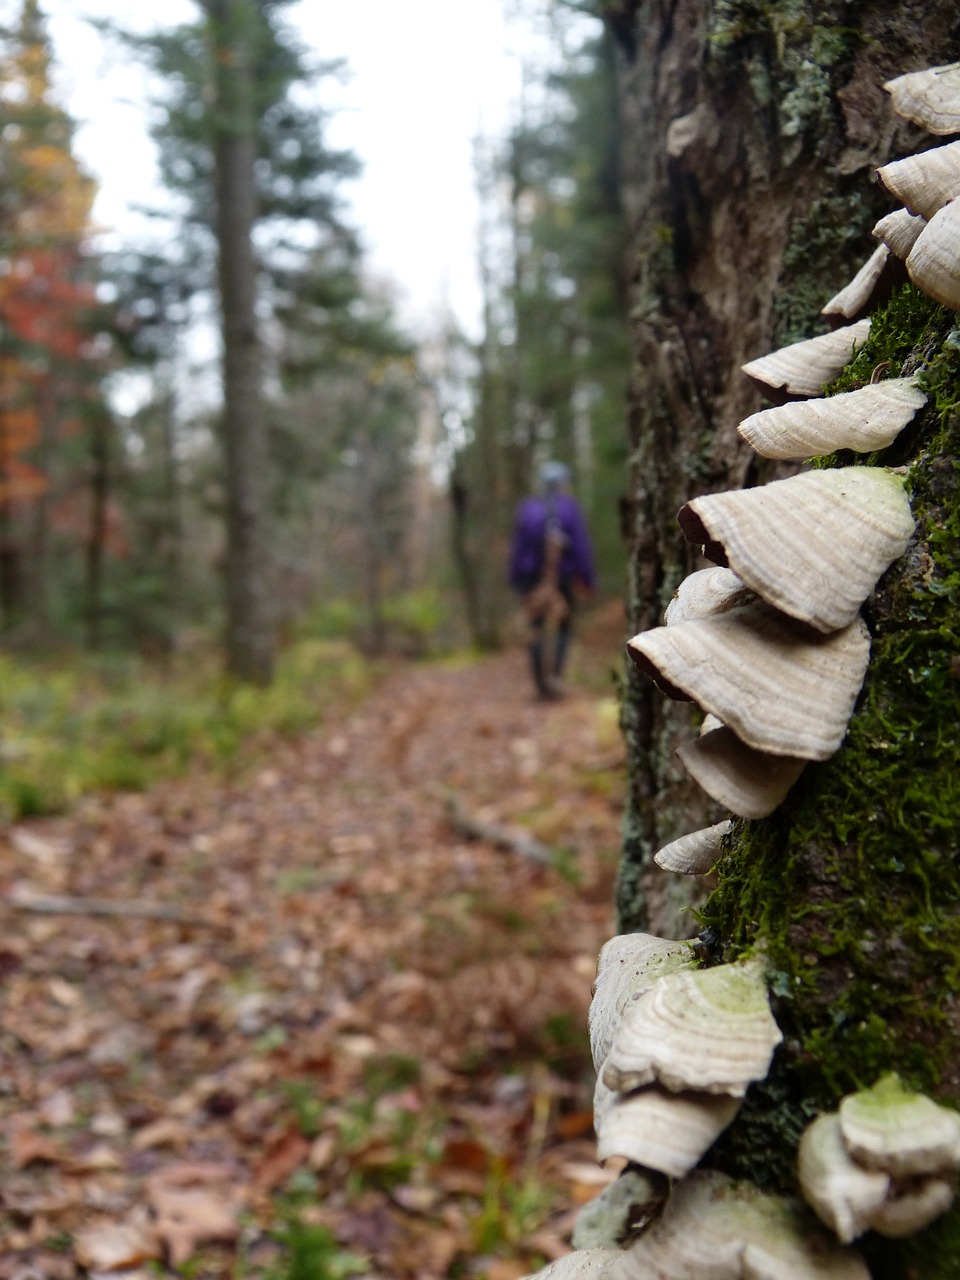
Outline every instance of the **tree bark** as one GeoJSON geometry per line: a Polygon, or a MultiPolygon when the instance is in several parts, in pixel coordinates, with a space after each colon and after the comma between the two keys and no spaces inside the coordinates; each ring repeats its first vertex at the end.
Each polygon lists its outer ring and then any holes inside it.
{"type": "Polygon", "coordinates": [[[272,679],[274,642],[271,601],[268,584],[267,447],[262,405],[261,360],[256,318],[257,270],[252,235],[257,213],[255,169],[257,147],[254,73],[250,43],[255,16],[252,0],[204,0],[210,23],[216,97],[214,151],[217,244],[223,355],[223,433],[225,453],[227,501],[227,547],[226,570],[228,672],[239,679],[264,684],[272,679]]]}
{"type": "MultiPolygon", "coordinates": [[[[893,206],[872,180],[876,166],[938,142],[896,119],[880,86],[894,75],[960,57],[960,23],[952,3],[790,5],[727,5],[715,0],[625,0],[608,8],[620,45],[626,200],[632,227],[634,369],[629,411],[634,457],[630,612],[635,632],[656,626],[678,582],[700,562],[675,523],[680,505],[697,494],[765,482],[777,474],[738,440],[736,425],[762,404],[738,368],[744,361],[823,329],[818,308],[850,279],[874,247],[869,228],[893,206]]],[[[845,744],[830,761],[810,766],[775,814],[759,822],[738,821],[701,919],[717,929],[727,958],[762,947],[783,1040],[768,1081],[750,1089],[744,1109],[705,1162],[779,1191],[794,1190],[798,1135],[813,1116],[893,1068],[909,1086],[960,1106],[960,1021],[955,1012],[960,826],[960,685],[955,654],[960,621],[960,412],[960,363],[953,348],[956,318],[907,286],[873,313],[870,341],[848,375],[851,387],[880,376],[924,371],[931,402],[893,446],[868,461],[904,468],[917,524],[916,542],[883,579],[864,611],[873,639],[871,665],[845,744]]],[[[630,759],[630,796],[618,900],[622,927],[681,937],[701,927],[681,914],[685,882],[650,865],[661,845],[726,816],[681,772],[673,748],[697,732],[697,716],[631,672],[622,709],[630,759]]],[[[953,1277],[960,1254],[960,1213],[956,1209],[906,1243],[867,1235],[861,1243],[875,1280],[953,1277]]]]}
{"type": "MultiPolygon", "coordinates": [[[[876,246],[869,228],[891,205],[872,179],[872,170],[893,155],[915,150],[923,135],[895,117],[880,86],[895,74],[957,56],[956,9],[945,0],[924,7],[922,20],[910,4],[798,3],[788,22],[775,6],[748,4],[732,10],[716,0],[624,0],[609,7],[608,20],[619,42],[623,193],[630,230],[629,263],[634,315],[634,359],[628,415],[633,457],[629,612],[634,633],[657,625],[677,585],[698,563],[696,549],[676,536],[676,512],[693,495],[763,482],[777,474],[739,439],[735,427],[762,402],[738,367],[753,357],[826,328],[818,310],[855,272],[876,246]]],[[[690,705],[669,703],[631,671],[623,710],[631,780],[618,906],[623,926],[679,934],[695,931],[687,887],[668,884],[651,868],[653,855],[664,843],[722,816],[686,776],[674,757],[674,748],[696,730],[690,705]]]]}

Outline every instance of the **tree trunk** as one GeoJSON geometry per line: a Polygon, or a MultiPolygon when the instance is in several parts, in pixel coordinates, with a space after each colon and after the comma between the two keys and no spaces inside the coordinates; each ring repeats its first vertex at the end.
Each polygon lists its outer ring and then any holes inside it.
{"type": "Polygon", "coordinates": [[[85,586],[86,647],[93,650],[99,649],[102,638],[102,596],[104,555],[107,533],[107,517],[110,479],[109,466],[109,424],[105,416],[97,414],[90,425],[90,463],[91,517],[87,543],[85,586]]]}
{"type": "MultiPolygon", "coordinates": [[[[634,632],[656,626],[679,581],[697,565],[696,548],[677,537],[676,512],[692,495],[765,481],[775,474],[737,437],[736,424],[762,404],[738,366],[750,358],[826,328],[818,308],[851,277],[876,246],[869,229],[892,206],[872,179],[873,167],[914,148],[920,133],[895,118],[880,85],[898,72],[956,56],[955,8],[945,0],[925,7],[921,28],[911,6],[844,3],[794,5],[789,23],[772,7],[746,5],[735,23],[727,7],[714,0],[623,0],[608,18],[620,42],[624,204],[630,225],[630,273],[633,281],[634,363],[629,402],[634,523],[629,608],[634,632]]],[[[688,903],[686,889],[649,874],[653,852],[674,838],[722,816],[675,763],[674,748],[695,729],[689,704],[670,703],[631,672],[623,714],[632,776],[618,905],[624,927],[652,927],[664,933],[696,930],[695,920],[677,911],[688,903]]]]}
{"type": "Polygon", "coordinates": [[[252,236],[256,215],[256,105],[250,41],[255,16],[251,0],[205,0],[211,29],[216,91],[214,155],[219,284],[222,320],[224,424],[227,500],[227,648],[229,673],[242,680],[269,684],[273,671],[273,622],[268,583],[267,510],[266,496],[267,450],[262,408],[261,364],[256,317],[256,265],[252,236]]]}
{"type": "MultiPolygon", "coordinates": [[[[783,7],[721,4],[718,0],[621,0],[606,11],[620,44],[626,205],[631,219],[635,361],[629,413],[634,456],[630,611],[635,632],[657,626],[676,586],[699,562],[675,524],[678,509],[696,494],[764,482],[776,475],[737,438],[737,423],[762,405],[738,366],[747,360],[824,329],[818,308],[850,279],[875,246],[869,229],[893,205],[872,180],[875,166],[936,142],[896,119],[880,86],[896,74],[960,57],[960,23],[953,3],[804,3],[783,7]]],[[[951,346],[955,318],[908,286],[878,312],[853,384],[925,367],[932,402],[900,440],[871,463],[905,467],[918,528],[917,543],[886,576],[864,612],[873,635],[872,665],[843,749],[828,762],[810,766],[772,818],[737,823],[703,918],[718,929],[728,958],[760,945],[769,959],[777,1018],[785,1037],[767,1083],[751,1088],[745,1108],[706,1162],[775,1189],[794,1190],[796,1139],[810,1117],[894,1068],[908,1084],[960,1105],[960,1020],[954,1010],[960,875],[956,864],[960,819],[956,638],[960,625],[958,486],[960,362],[951,346]]],[[[697,733],[697,716],[630,672],[623,713],[630,758],[630,793],[618,901],[622,927],[682,937],[700,926],[677,909],[690,899],[684,881],[653,868],[652,856],[665,842],[727,816],[700,792],[675,761],[674,747],[697,733]]],[[[875,1280],[955,1277],[960,1247],[960,1214],[956,1209],[907,1244],[867,1236],[863,1244],[875,1280]]]]}

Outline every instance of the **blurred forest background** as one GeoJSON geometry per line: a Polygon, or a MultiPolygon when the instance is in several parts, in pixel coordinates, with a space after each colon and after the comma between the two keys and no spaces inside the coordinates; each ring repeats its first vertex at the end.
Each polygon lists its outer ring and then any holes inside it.
{"type": "Polygon", "coordinates": [[[617,188],[617,139],[612,40],[598,19],[561,0],[534,6],[549,51],[525,69],[523,96],[508,136],[475,140],[475,173],[483,212],[476,251],[483,291],[483,338],[469,342],[450,315],[438,315],[429,337],[404,330],[389,285],[367,271],[358,231],[344,216],[344,188],[361,159],[331,148],[316,86],[339,69],[298,44],[281,0],[203,0],[192,23],[144,37],[112,30],[114,46],[149,66],[157,93],[151,116],[166,195],[151,240],[101,252],[90,212],[96,188],[73,152],[75,124],[59,101],[42,4],[24,0],[17,22],[2,32],[0,163],[0,692],[4,707],[2,802],[14,815],[45,812],[90,785],[137,785],[197,750],[229,753],[253,726],[298,727],[316,714],[315,676],[343,660],[344,642],[368,657],[499,647],[512,610],[504,574],[512,512],[547,456],[569,463],[596,544],[602,592],[621,594],[624,559],[618,521],[628,453],[622,410],[628,363],[623,226],[617,188]]]}

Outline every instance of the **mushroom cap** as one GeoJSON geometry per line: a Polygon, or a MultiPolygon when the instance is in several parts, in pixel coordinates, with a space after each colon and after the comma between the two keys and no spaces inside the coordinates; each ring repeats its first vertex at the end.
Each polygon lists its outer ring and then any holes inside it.
{"type": "Polygon", "coordinates": [[[867,385],[859,389],[829,397],[789,403],[758,412],[740,423],[739,433],[762,457],[781,459],[805,459],[844,449],[865,453],[887,447],[927,401],[927,397],[911,378],[897,378],[867,385]]]}
{"type": "Polygon", "coordinates": [[[766,1077],[773,1051],[783,1038],[770,1011],[762,960],[753,958],[705,969],[686,969],[659,978],[649,991],[628,1001],[602,1070],[602,1081],[609,1089],[628,1090],[657,1082],[673,1092],[694,1091],[743,1097],[750,1082],[766,1077]]]}
{"type": "Polygon", "coordinates": [[[960,310],[960,201],[953,200],[936,212],[918,237],[906,261],[907,271],[913,283],[930,297],[953,310],[960,310]]]}
{"type": "Polygon", "coordinates": [[[834,380],[866,340],[869,333],[870,321],[865,319],[825,334],[792,344],[742,365],[742,371],[766,393],[775,393],[771,398],[808,397],[820,396],[824,385],[834,380]]]}
{"type": "Polygon", "coordinates": [[[599,1247],[597,1248],[577,1249],[555,1260],[534,1274],[523,1278],[523,1280],[613,1280],[615,1266],[621,1264],[623,1251],[615,1247],[599,1247]]]}
{"type": "MultiPolygon", "coordinates": [[[[697,739],[678,748],[676,754],[689,773],[708,795],[736,815],[750,820],[767,816],[774,811],[800,776],[806,762],[802,759],[759,751],[743,742],[727,726],[719,725],[697,739]]],[[[661,859],[662,849],[655,859],[661,866],[667,866],[661,859]]],[[[681,870],[675,866],[669,866],[668,870],[681,870]]]]}
{"type": "Polygon", "coordinates": [[[784,612],[827,633],[850,623],[886,568],[905,551],[915,526],[907,495],[901,479],[884,468],[857,466],[806,472],[754,488],[705,495],[692,500],[679,510],[678,520],[685,536],[692,542],[716,544],[735,572],[757,595],[784,612]]]}
{"type": "Polygon", "coordinates": [[[886,82],[883,87],[890,93],[895,111],[904,118],[936,134],[948,134],[960,132],[960,62],[926,69],[905,74],[886,82]]]}
{"type": "Polygon", "coordinates": [[[795,622],[759,600],[721,615],[639,633],[627,645],[632,660],[668,692],[697,702],[703,709],[716,715],[749,745],[772,754],[826,760],[840,746],[868,665],[871,638],[860,618],[841,630],[825,635],[795,622]]]}
{"type": "Polygon", "coordinates": [[[612,1091],[598,1078],[595,1092],[594,1109],[598,1160],[603,1161],[615,1155],[672,1177],[684,1177],[699,1161],[737,1114],[742,1100],[726,1095],[714,1095],[691,1092],[673,1093],[654,1085],[624,1094],[612,1091]]]}
{"type": "Polygon", "coordinates": [[[664,613],[664,625],[671,625],[723,612],[744,600],[748,595],[748,589],[732,570],[719,566],[714,566],[695,571],[682,580],[664,613]]]}
{"type": "Polygon", "coordinates": [[[850,321],[860,318],[869,307],[877,292],[890,257],[890,252],[886,244],[881,244],[873,252],[851,281],[828,301],[821,310],[821,314],[827,317],[838,317],[850,321]]]}
{"type": "Polygon", "coordinates": [[[849,1243],[870,1227],[873,1215],[884,1203],[890,1189],[890,1177],[886,1173],[864,1169],[853,1161],[843,1142],[838,1115],[832,1113],[819,1116],[803,1133],[798,1150],[798,1174],[800,1188],[804,1198],[826,1225],[832,1228],[841,1241],[849,1243]]]}
{"type": "Polygon", "coordinates": [[[674,1190],[661,1217],[626,1252],[615,1270],[616,1280],[869,1280],[869,1272],[857,1252],[832,1240],[814,1224],[796,1201],[763,1193],[756,1186],[734,1182],[718,1173],[697,1170],[674,1190]]]}
{"type": "Polygon", "coordinates": [[[578,1212],[572,1234],[572,1244],[579,1249],[618,1245],[622,1247],[646,1228],[661,1211],[668,1192],[668,1184],[665,1176],[656,1171],[635,1167],[628,1167],[597,1196],[583,1205],[578,1212]]]}
{"type": "Polygon", "coordinates": [[[723,839],[732,828],[732,821],[726,820],[712,826],[687,834],[663,846],[655,855],[654,860],[662,869],[680,874],[697,875],[706,874],[715,864],[721,855],[723,839]]]}
{"type": "Polygon", "coordinates": [[[913,1181],[902,1189],[894,1183],[890,1196],[871,1216],[869,1227],[888,1238],[903,1238],[921,1230],[951,1207],[955,1194],[953,1183],[941,1177],[930,1177],[913,1181]]]}
{"type": "Polygon", "coordinates": [[[917,238],[927,224],[925,219],[913,214],[904,208],[892,212],[877,222],[872,231],[873,235],[884,242],[892,254],[901,259],[906,259],[917,238]]]}
{"type": "Polygon", "coordinates": [[[885,190],[907,208],[909,212],[929,220],[937,210],[960,193],[960,142],[954,142],[891,162],[877,170],[878,179],[885,190]]]}
{"type": "Polygon", "coordinates": [[[872,1089],[846,1096],[840,1103],[839,1122],[845,1145],[853,1158],[864,1167],[881,1170],[897,1177],[942,1173],[960,1168],[960,1114],[938,1104],[925,1095],[905,1090],[895,1073],[890,1073],[880,1079],[872,1089]]]}
{"type": "Polygon", "coordinates": [[[665,974],[696,965],[696,959],[689,943],[668,941],[647,933],[632,933],[613,937],[602,947],[598,960],[598,970],[589,1012],[589,1033],[594,1067],[598,1070],[608,1053],[620,1021],[625,1004],[634,996],[649,990],[655,981],[665,974]]]}

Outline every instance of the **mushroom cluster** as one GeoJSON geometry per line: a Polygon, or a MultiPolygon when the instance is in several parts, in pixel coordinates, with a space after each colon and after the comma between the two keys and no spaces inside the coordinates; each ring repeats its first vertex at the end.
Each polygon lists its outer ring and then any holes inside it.
{"type": "Polygon", "coordinates": [[[672,1177],[684,1177],[736,1115],[749,1083],[765,1076],[781,1035],[770,1011],[761,960],[755,959],[699,970],[690,944],[670,942],[645,933],[615,937],[602,949],[590,1015],[591,1048],[597,1075],[594,1108],[599,1160],[617,1156],[672,1177]]]}
{"type": "Polygon", "coordinates": [[[955,1175],[960,1166],[960,1116],[923,1095],[905,1090],[895,1073],[883,1077],[872,1089],[849,1095],[840,1102],[839,1112],[820,1115],[803,1134],[798,1151],[798,1172],[802,1194],[824,1223],[832,1228],[840,1240],[848,1243],[870,1229],[893,1239],[914,1234],[950,1208],[955,1196],[955,1175]]]}
{"type": "Polygon", "coordinates": [[[588,1248],[562,1257],[539,1273],[540,1280],[693,1280],[853,1280],[869,1280],[869,1273],[859,1254],[828,1238],[792,1199],[767,1194],[748,1184],[735,1182],[719,1173],[698,1170],[673,1191],[660,1217],[626,1249],[611,1247],[588,1248]]]}
{"type": "MultiPolygon", "coordinates": [[[[960,309],[960,173],[960,142],[956,141],[892,162],[877,171],[882,187],[905,206],[879,222],[873,232],[891,252],[904,260],[910,280],[928,295],[954,311],[960,309]]],[[[885,86],[898,114],[940,136],[960,132],[960,68],[956,63],[904,75],[888,82],[885,86]]]]}
{"type": "MultiPolygon", "coordinates": [[[[590,1043],[597,1075],[594,1110],[600,1160],[619,1155],[629,1166],[597,1202],[581,1211],[573,1252],[539,1272],[540,1280],[662,1280],[833,1277],[837,1280],[866,1280],[869,1272],[850,1243],[869,1229],[896,1238],[919,1230],[951,1206],[960,1162],[960,1115],[884,1076],[873,1089],[842,1098],[837,1114],[822,1114],[803,1134],[797,1158],[802,1197],[837,1239],[826,1237],[804,1206],[696,1166],[737,1113],[750,1083],[765,1078],[781,1035],[770,1009],[761,954],[701,968],[696,945],[634,933],[611,939],[602,949],[590,1013],[590,1043]]],[[[676,753],[703,790],[738,818],[765,818],[781,803],[809,761],[825,760],[840,747],[869,663],[871,637],[859,611],[888,567],[905,552],[915,529],[907,494],[898,472],[874,465],[808,470],[758,488],[694,497],[679,512],[680,529],[714,565],[688,575],[665,610],[663,623],[628,642],[629,657],[668,697],[696,702],[705,713],[699,737],[676,753]]],[[[868,338],[870,319],[863,318],[897,270],[948,307],[960,304],[960,141],[884,166],[878,178],[904,205],[873,228],[882,244],[851,283],[824,307],[826,317],[852,322],[742,366],[775,405],[743,420],[739,434],[764,458],[802,461],[841,450],[865,454],[889,447],[927,401],[912,378],[877,380],[859,390],[826,397],[820,395],[868,338]]],[[[886,85],[900,114],[939,133],[960,132],[960,64],[901,77],[886,85]]],[[[671,841],[654,856],[661,869],[704,876],[718,863],[733,823],[729,819],[671,841]]]]}

